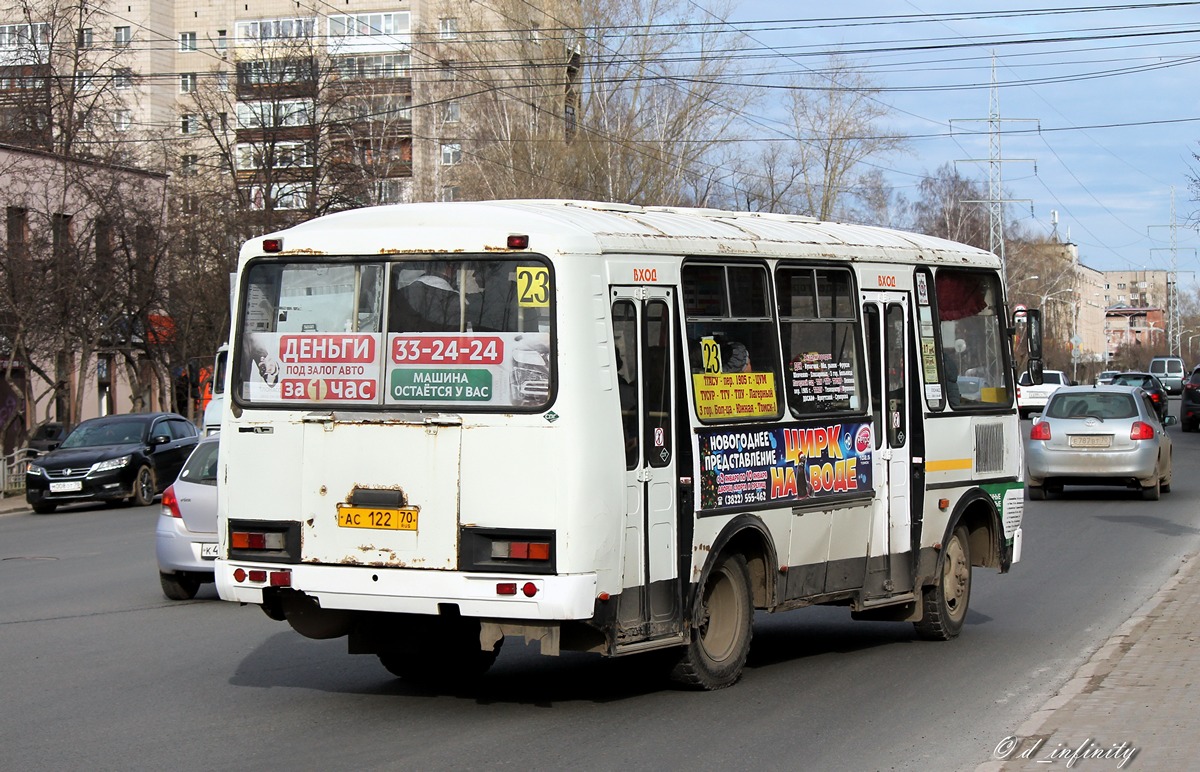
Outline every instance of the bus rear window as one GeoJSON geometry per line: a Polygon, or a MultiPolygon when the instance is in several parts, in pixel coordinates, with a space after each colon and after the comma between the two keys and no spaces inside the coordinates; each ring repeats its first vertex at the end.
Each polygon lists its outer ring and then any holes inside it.
{"type": "Polygon", "coordinates": [[[280,404],[315,403],[397,406],[407,408],[448,407],[467,410],[539,408],[549,403],[551,391],[551,326],[553,295],[549,267],[533,260],[464,259],[349,263],[260,263],[251,265],[243,292],[242,333],[236,391],[243,401],[280,404]]]}

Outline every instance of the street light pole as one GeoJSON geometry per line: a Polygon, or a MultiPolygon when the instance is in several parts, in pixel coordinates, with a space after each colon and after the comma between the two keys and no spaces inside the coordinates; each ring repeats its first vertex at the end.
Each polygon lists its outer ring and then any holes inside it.
{"type": "Polygon", "coordinates": [[[1200,333],[1199,333],[1188,336],[1188,344],[1187,348],[1189,356],[1189,364],[1196,361],[1195,357],[1192,351],[1192,342],[1195,338],[1200,337],[1200,333]]]}

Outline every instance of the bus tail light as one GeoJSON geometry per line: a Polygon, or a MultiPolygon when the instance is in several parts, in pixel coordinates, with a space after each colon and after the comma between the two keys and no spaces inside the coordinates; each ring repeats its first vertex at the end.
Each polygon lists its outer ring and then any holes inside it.
{"type": "Polygon", "coordinates": [[[299,522],[283,521],[241,520],[230,519],[228,523],[228,557],[232,560],[244,559],[256,562],[260,561],[278,563],[299,563],[301,550],[300,527],[299,522]]]}
{"type": "Polygon", "coordinates": [[[1140,421],[1135,421],[1131,428],[1130,440],[1151,440],[1155,438],[1156,434],[1153,428],[1147,423],[1140,421]]]}
{"type": "Polygon", "coordinates": [[[1043,421],[1039,421],[1032,426],[1030,433],[1030,440],[1036,440],[1047,441],[1051,439],[1051,432],[1049,424],[1043,421]]]}
{"type": "Polygon", "coordinates": [[[529,529],[464,527],[460,530],[459,551],[459,570],[499,573],[538,574],[552,574],[556,572],[557,557],[556,544],[556,531],[547,529],[529,529]]]}
{"type": "Polygon", "coordinates": [[[285,546],[284,533],[270,533],[247,531],[235,531],[230,533],[230,545],[232,549],[251,550],[282,550],[285,546]]]}
{"type": "Polygon", "coordinates": [[[496,558],[518,560],[536,560],[545,561],[550,559],[550,542],[500,541],[493,541],[491,551],[491,557],[496,558]]]}

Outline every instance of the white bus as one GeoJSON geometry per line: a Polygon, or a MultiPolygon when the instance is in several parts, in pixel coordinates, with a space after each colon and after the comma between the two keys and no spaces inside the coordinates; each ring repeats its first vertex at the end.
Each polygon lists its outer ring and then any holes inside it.
{"type": "MultiPolygon", "coordinates": [[[[781,611],[816,604],[846,605],[855,618],[912,622],[921,638],[953,639],[966,621],[973,565],[1007,572],[1022,554],[1023,456],[1014,396],[1013,335],[996,256],[975,248],[909,233],[777,215],[561,201],[389,205],[329,215],[246,243],[241,253],[221,456],[219,594],[226,600],[255,604],[309,638],[348,637],[349,652],[375,654],[392,674],[417,680],[481,675],[508,636],[538,642],[542,654],[582,650],[613,656],[673,647],[676,679],[709,690],[736,682],[747,658],[754,610],[781,611]]],[[[1029,311],[1030,368],[1040,369],[1040,325],[1029,311]]]]}

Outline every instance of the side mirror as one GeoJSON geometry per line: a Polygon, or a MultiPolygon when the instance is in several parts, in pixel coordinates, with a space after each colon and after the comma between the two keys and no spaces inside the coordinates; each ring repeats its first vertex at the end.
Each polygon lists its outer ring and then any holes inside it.
{"type": "Polygon", "coordinates": [[[1026,319],[1028,352],[1030,359],[1042,360],[1043,356],[1043,336],[1041,311],[1037,309],[1028,309],[1023,312],[1026,319]]]}
{"type": "Polygon", "coordinates": [[[1180,421],[1177,416],[1168,414],[1163,421],[1163,426],[1168,427],[1176,424],[1180,421]]]}
{"type": "Polygon", "coordinates": [[[150,443],[153,447],[154,446],[170,443],[171,439],[168,435],[157,435],[152,437],[150,443]]]}
{"type": "Polygon", "coordinates": [[[1031,358],[1028,363],[1027,371],[1029,375],[1032,385],[1041,385],[1043,382],[1043,362],[1039,359],[1035,359],[1031,358]]]}

